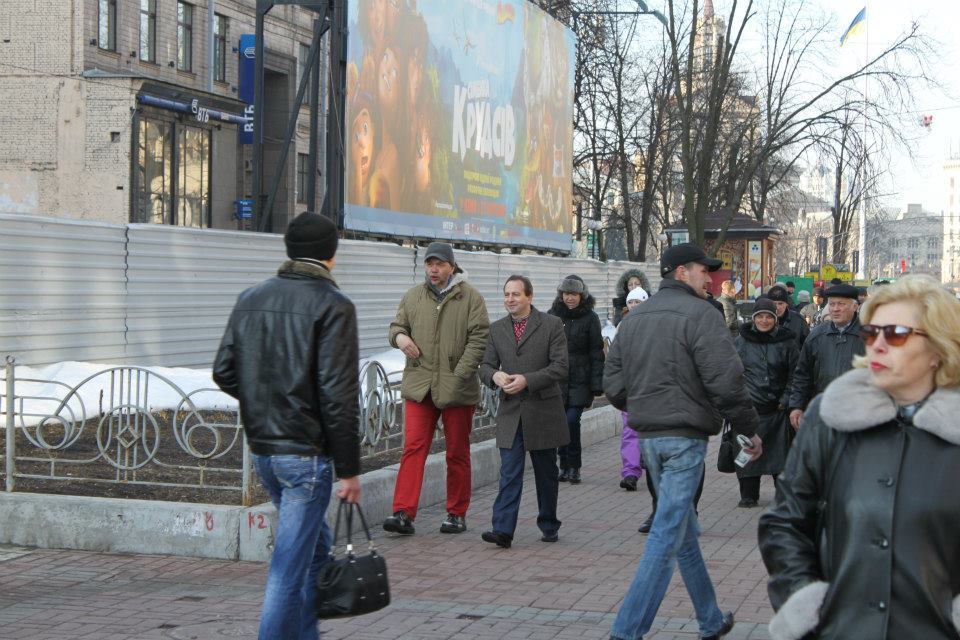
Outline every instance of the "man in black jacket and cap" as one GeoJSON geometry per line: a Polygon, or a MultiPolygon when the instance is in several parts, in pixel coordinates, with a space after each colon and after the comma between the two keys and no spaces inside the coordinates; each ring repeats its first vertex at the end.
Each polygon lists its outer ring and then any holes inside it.
{"type": "Polygon", "coordinates": [[[722,315],[714,311],[706,299],[711,270],[718,270],[722,261],[708,258],[700,247],[684,243],[665,250],[661,262],[662,281],[658,293],[629,313],[620,323],[617,337],[611,346],[604,371],[604,390],[614,407],[627,411],[629,427],[638,431],[644,463],[651,477],[658,497],[657,513],[638,568],[612,627],[611,637],[619,640],[634,639],[648,633],[678,563],[697,614],[703,640],[716,640],[733,628],[733,613],[721,613],[698,543],[698,524],[693,502],[710,436],[720,432],[720,415],[731,422],[734,430],[752,439],[748,451],[755,460],[762,453],[762,442],[755,434],[759,419],[744,385],[743,368],[722,315]]]}
{"type": "Polygon", "coordinates": [[[798,429],[804,411],[811,400],[818,394],[824,391],[828,384],[851,368],[853,357],[865,354],[864,342],[859,332],[860,324],[857,314],[859,293],[857,287],[841,283],[826,290],[827,303],[825,319],[813,329],[803,345],[792,381],[789,405],[790,409],[790,422],[794,429],[798,429]]]}
{"type": "Polygon", "coordinates": [[[242,421],[258,474],[279,514],[260,622],[259,637],[313,639],[319,637],[314,606],[317,572],[327,560],[332,536],[324,517],[330,500],[334,473],[340,480],[337,496],[353,504],[360,500],[358,418],[358,340],[355,308],[331,276],[338,240],[337,226],[327,217],[306,211],[291,222],[284,237],[289,260],[282,264],[276,276],[241,293],[231,314],[213,368],[213,380],[225,392],[239,400],[242,421]]]}
{"type": "Polygon", "coordinates": [[[777,311],[777,324],[788,329],[794,334],[798,350],[801,348],[809,332],[809,328],[806,322],[802,316],[791,308],[792,303],[790,295],[787,289],[778,285],[774,285],[765,296],[775,303],[777,311]]]}

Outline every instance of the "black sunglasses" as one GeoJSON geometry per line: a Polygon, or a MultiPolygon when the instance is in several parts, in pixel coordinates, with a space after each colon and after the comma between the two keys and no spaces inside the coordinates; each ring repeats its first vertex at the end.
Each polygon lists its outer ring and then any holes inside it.
{"type": "Polygon", "coordinates": [[[882,331],[886,342],[891,346],[895,347],[902,346],[911,335],[927,336],[928,334],[924,331],[910,327],[901,325],[878,325],[868,324],[860,327],[860,334],[864,341],[868,345],[872,345],[882,331]]]}

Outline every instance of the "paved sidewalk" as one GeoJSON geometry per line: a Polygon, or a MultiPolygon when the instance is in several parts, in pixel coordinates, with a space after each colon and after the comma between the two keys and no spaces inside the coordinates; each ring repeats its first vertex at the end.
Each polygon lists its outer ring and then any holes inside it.
{"type": "MultiPolygon", "coordinates": [[[[480,541],[480,533],[489,526],[496,485],[476,490],[468,518],[468,532],[456,536],[437,533],[444,514],[443,504],[419,510],[416,536],[401,539],[376,531],[378,547],[388,559],[393,603],[383,611],[358,618],[322,623],[324,640],[468,639],[586,640],[608,638],[611,622],[636,568],[645,538],[635,530],[649,511],[649,499],[641,481],[641,491],[632,494],[619,489],[619,438],[610,439],[585,450],[582,485],[561,485],[559,515],[563,523],[558,544],[541,543],[536,525],[536,497],[531,473],[527,473],[517,537],[508,551],[480,541]]],[[[266,564],[165,556],[121,555],[0,547],[0,637],[20,640],[85,639],[203,640],[256,637],[256,624],[266,571],[266,564]]],[[[766,577],[756,545],[756,522],[760,509],[739,509],[736,479],[715,471],[716,441],[710,448],[706,486],[700,506],[701,544],[723,609],[734,611],[738,622],[729,640],[767,640],[766,623],[772,614],[765,592],[766,577]]],[[[697,627],[689,601],[677,572],[648,640],[696,640],[697,627]]],[[[761,507],[772,498],[772,481],[763,480],[761,507]]]]}

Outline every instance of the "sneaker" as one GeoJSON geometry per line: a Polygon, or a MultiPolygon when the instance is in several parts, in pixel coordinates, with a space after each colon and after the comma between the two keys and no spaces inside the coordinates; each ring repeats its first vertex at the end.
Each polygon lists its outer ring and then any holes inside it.
{"type": "Polygon", "coordinates": [[[630,475],[622,479],[619,486],[627,491],[636,491],[637,489],[638,477],[630,475]]]}
{"type": "Polygon", "coordinates": [[[744,498],[739,501],[738,506],[740,508],[753,508],[758,506],[758,501],[753,499],[744,498]]]}
{"type": "Polygon", "coordinates": [[[452,534],[461,533],[466,531],[465,516],[457,516],[450,513],[440,526],[440,532],[443,533],[452,534]]]}
{"type": "Polygon", "coordinates": [[[383,525],[383,529],[388,532],[396,533],[402,535],[413,535],[415,531],[414,523],[407,515],[405,511],[401,510],[396,512],[391,516],[385,519],[383,525]]]}
{"type": "Polygon", "coordinates": [[[733,629],[734,623],[734,616],[732,612],[726,612],[723,616],[723,623],[721,628],[716,635],[702,636],[700,640],[718,640],[729,633],[733,629]]]}

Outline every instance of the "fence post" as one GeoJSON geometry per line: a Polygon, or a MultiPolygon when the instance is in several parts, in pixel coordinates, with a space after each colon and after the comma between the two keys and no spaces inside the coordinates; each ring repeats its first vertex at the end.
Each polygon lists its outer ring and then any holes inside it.
{"type": "Polygon", "coordinates": [[[14,481],[15,467],[14,463],[15,457],[15,452],[14,387],[15,361],[14,356],[6,356],[5,371],[6,386],[5,397],[5,441],[6,445],[5,456],[5,474],[6,482],[5,490],[12,493],[15,488],[14,481]]]}
{"type": "Polygon", "coordinates": [[[252,506],[252,486],[251,488],[252,462],[251,453],[247,442],[247,438],[244,430],[243,434],[242,447],[242,505],[246,507],[252,506]]]}

